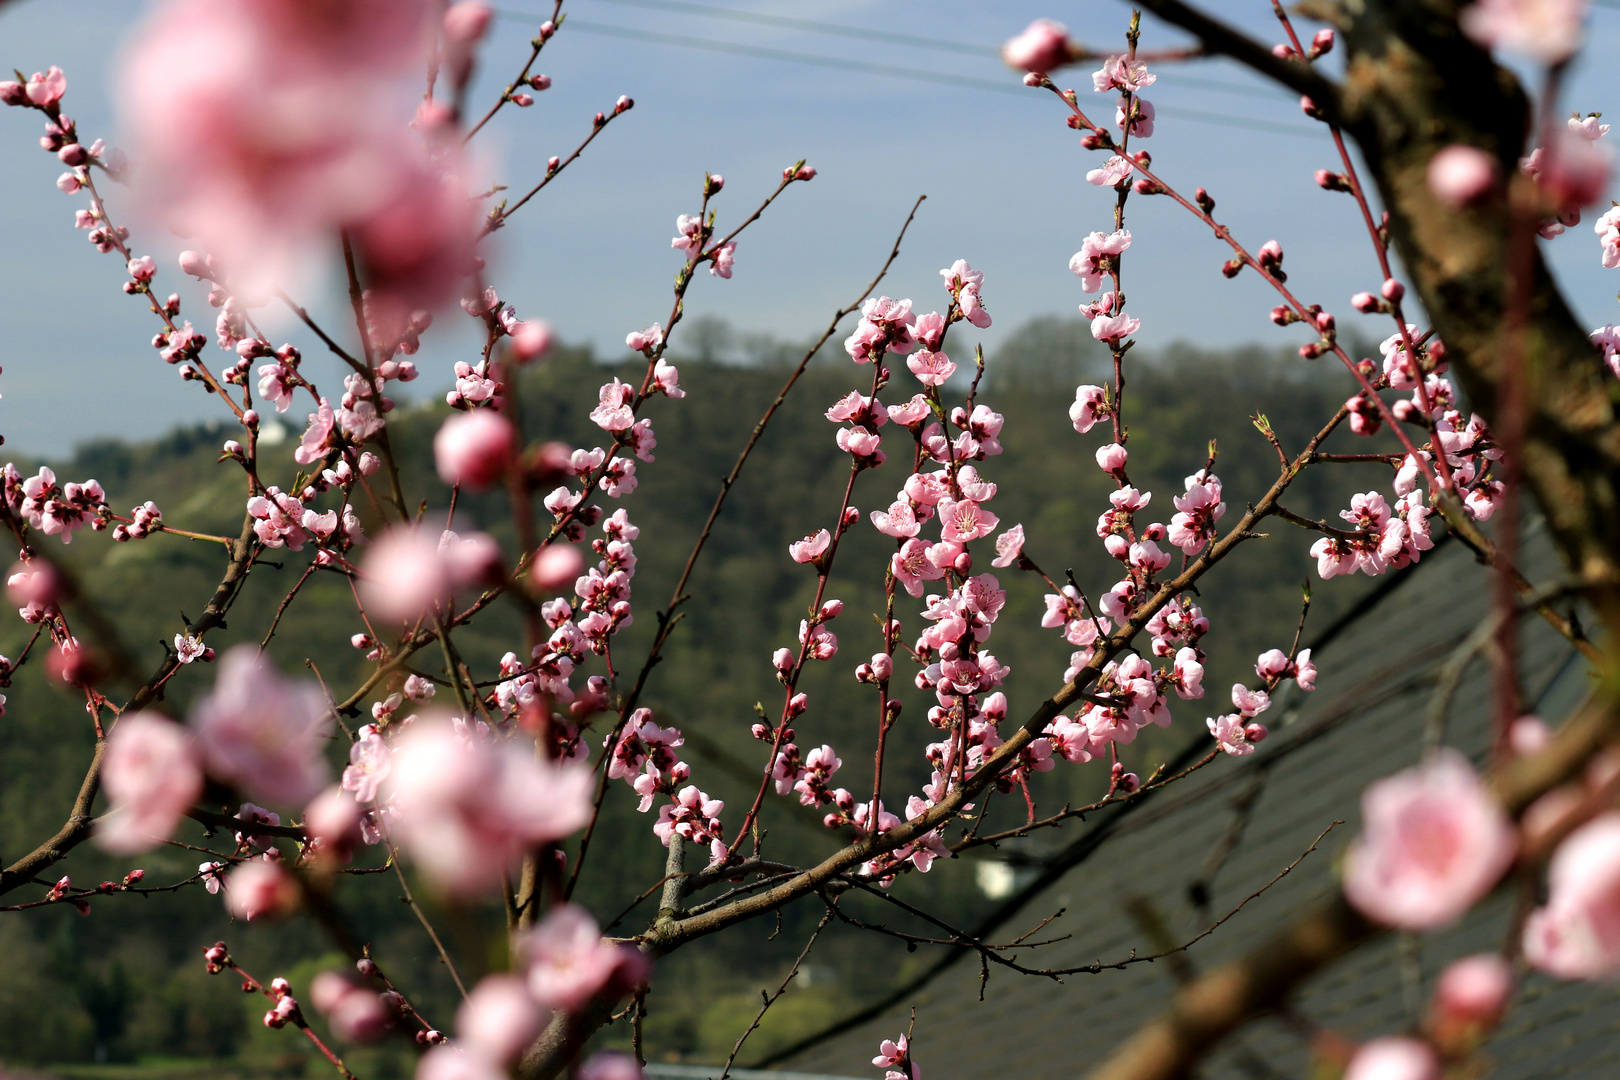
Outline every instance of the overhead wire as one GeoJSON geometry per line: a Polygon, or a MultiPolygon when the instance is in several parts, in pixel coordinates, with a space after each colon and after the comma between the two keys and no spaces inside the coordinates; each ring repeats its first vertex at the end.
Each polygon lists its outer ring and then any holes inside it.
{"type": "MultiPolygon", "coordinates": [[[[847,58],[819,55],[664,32],[647,31],[569,17],[567,27],[586,33],[654,44],[758,58],[941,85],[957,86],[987,92],[1024,95],[1029,90],[1016,83],[847,58]]],[[[1203,123],[1314,138],[1319,134],[1306,126],[1160,104],[1159,113],[1203,123]]],[[[1216,89],[1231,92],[1273,95],[1259,88],[1202,80],[1177,78],[1178,82],[1197,88],[1216,89]]],[[[497,17],[513,21],[532,22],[541,15],[497,8],[497,17]]],[[[653,7],[652,0],[613,0],[653,7]]],[[[709,7],[705,5],[682,5],[693,7],[709,7]]]]}

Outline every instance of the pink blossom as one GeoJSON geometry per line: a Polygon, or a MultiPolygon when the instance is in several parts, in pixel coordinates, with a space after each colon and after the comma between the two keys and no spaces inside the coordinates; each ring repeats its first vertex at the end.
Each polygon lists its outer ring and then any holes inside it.
{"type": "Polygon", "coordinates": [[[29,77],[25,85],[25,93],[28,100],[38,107],[43,108],[56,104],[65,95],[66,83],[65,75],[59,67],[52,65],[45,73],[35,72],[29,77]]]}
{"type": "Polygon", "coordinates": [[[1611,324],[1595,330],[1590,334],[1590,339],[1602,353],[1604,362],[1616,376],[1620,378],[1620,329],[1611,324]]]}
{"type": "Polygon", "coordinates": [[[618,1052],[604,1051],[594,1054],[579,1067],[577,1080],[645,1080],[643,1071],[632,1055],[618,1052]]]}
{"type": "Polygon", "coordinates": [[[1553,131],[1549,148],[1537,148],[1523,164],[1525,171],[1534,177],[1552,200],[1562,225],[1572,225],[1580,219],[1576,210],[1599,202],[1608,184],[1612,167],[1612,156],[1607,147],[1565,127],[1553,131]]]}
{"type": "Polygon", "coordinates": [[[1106,403],[1106,392],[1099,386],[1087,384],[1077,387],[1074,403],[1070,406],[1069,415],[1077,433],[1085,434],[1097,423],[1108,415],[1106,403]]]}
{"type": "Polygon", "coordinates": [[[511,422],[487,407],[453,415],[444,422],[434,439],[434,450],[438,474],[446,484],[464,485],[474,490],[483,490],[503,477],[516,461],[518,434],[511,422]]]}
{"type": "Polygon", "coordinates": [[[563,838],[583,826],[590,814],[590,770],[551,764],[513,742],[461,737],[447,722],[418,720],[400,737],[394,751],[391,778],[397,839],[425,874],[439,886],[458,896],[472,896],[493,887],[522,851],[563,838]]]}
{"type": "Polygon", "coordinates": [[[1574,831],[1559,845],[1549,864],[1547,905],[1532,912],[1524,928],[1524,954],[1533,966],[1556,977],[1566,979],[1603,979],[1620,971],[1620,812],[1606,812],[1574,831]]]}
{"type": "Polygon", "coordinates": [[[1358,1049],[1343,1076],[1343,1080],[1439,1080],[1441,1073],[1439,1057],[1427,1042],[1408,1037],[1385,1037],[1368,1042],[1358,1049]]]}
{"type": "Polygon", "coordinates": [[[931,387],[941,385],[951,377],[957,369],[957,365],[943,352],[931,352],[924,349],[920,349],[907,357],[907,366],[923,385],[931,387]]]}
{"type": "Polygon", "coordinates": [[[1131,233],[1127,230],[1120,230],[1110,233],[1092,232],[1084,240],[1080,250],[1072,256],[1068,266],[1071,272],[1080,277],[1083,290],[1088,293],[1096,292],[1102,287],[1104,276],[1118,265],[1118,258],[1131,244],[1131,233]]]}
{"type": "Polygon", "coordinates": [[[811,535],[789,545],[789,553],[794,562],[809,563],[817,561],[830,545],[831,535],[825,528],[811,535]]]}
{"type": "Polygon", "coordinates": [[[1241,684],[1233,684],[1231,695],[1233,705],[1246,720],[1268,710],[1270,706],[1270,696],[1263,690],[1250,690],[1241,684]]]}
{"type": "Polygon", "coordinates": [[[335,413],[327,399],[323,397],[319,401],[316,412],[309,414],[309,426],[302,438],[300,446],[294,450],[294,459],[298,464],[309,465],[321,460],[326,454],[332,443],[331,437],[335,423],[335,413]]]}
{"type": "Polygon", "coordinates": [[[632,350],[649,354],[656,351],[664,344],[664,333],[660,324],[656,323],[644,330],[628,334],[626,338],[626,344],[632,350]]]}
{"type": "Polygon", "coordinates": [[[690,257],[698,254],[702,244],[703,220],[698,216],[683,214],[677,217],[677,236],[672,239],[671,244],[672,249],[687,252],[690,257]]]}
{"type": "Polygon", "coordinates": [[[1511,965],[1500,953],[1481,953],[1452,962],[1442,973],[1436,985],[1433,1010],[1441,1023],[1476,1025],[1490,1028],[1500,1019],[1512,994],[1514,982],[1511,965]]]}
{"type": "Polygon", "coordinates": [[[1313,691],[1315,687],[1315,680],[1317,676],[1317,669],[1311,659],[1312,649],[1303,649],[1298,652],[1295,661],[1296,673],[1294,677],[1300,689],[1306,691],[1313,691]]]}
{"type": "Polygon", "coordinates": [[[563,590],[579,576],[585,562],[576,545],[565,543],[553,543],[542,550],[533,562],[530,573],[531,583],[541,593],[555,593],[563,590]]]}
{"type": "Polygon", "coordinates": [[[635,422],[635,415],[631,407],[635,394],[635,388],[615,378],[612,383],[603,385],[599,392],[599,406],[590,413],[591,420],[608,432],[618,432],[630,428],[635,422]]]}
{"type": "Polygon", "coordinates": [[[541,922],[520,941],[518,951],[529,993],[542,1009],[575,1012],[609,987],[616,977],[640,972],[639,955],[633,947],[621,947],[605,941],[592,916],[577,905],[563,904],[552,908],[541,922]]]}
{"type": "Polygon", "coordinates": [[[114,854],[129,854],[148,850],[167,838],[202,791],[204,779],[194,738],[179,725],[153,712],[142,711],[123,714],[110,734],[100,777],[112,811],[96,829],[97,844],[114,854]]]}
{"type": "Polygon", "coordinates": [[[391,622],[410,622],[422,616],[450,595],[452,585],[436,539],[421,529],[399,526],[387,531],[371,546],[361,566],[360,594],[368,613],[377,618],[391,622]]]}
{"type": "Polygon", "coordinates": [[[1111,156],[1101,167],[1087,171],[1086,178],[1089,183],[1101,187],[1116,187],[1130,177],[1134,170],[1133,162],[1118,154],[1111,156]]]}
{"type": "Polygon", "coordinates": [[[909,500],[903,498],[890,505],[888,512],[874,511],[870,514],[870,519],[879,532],[898,538],[916,537],[921,527],[909,500]]]}
{"type": "Polygon", "coordinates": [[[995,545],[997,556],[992,562],[992,566],[1000,568],[1010,566],[1021,558],[1025,537],[1023,525],[1016,524],[996,538],[995,545]]]}
{"type": "Polygon", "coordinates": [[[1121,56],[1111,56],[1093,76],[1094,91],[1101,93],[1116,90],[1134,92],[1156,82],[1156,75],[1149,73],[1144,62],[1121,56]]]}
{"type": "Polygon", "coordinates": [[[1252,753],[1254,748],[1246,734],[1244,718],[1238,714],[1227,714],[1214,718],[1207,719],[1206,724],[1211,734],[1217,741],[1221,750],[1232,756],[1246,756],[1252,753]]]}
{"type": "Polygon", "coordinates": [[[1045,74],[1067,63],[1069,55],[1066,26],[1048,19],[1036,19],[1022,32],[1003,44],[1001,54],[1005,63],[1013,69],[1045,74]]]}
{"type": "Polygon", "coordinates": [[[463,1046],[471,1052],[497,1062],[508,1062],[515,1058],[539,1031],[544,1019],[542,1012],[528,992],[522,979],[512,975],[498,974],[484,977],[472,990],[456,1012],[456,1030],[463,1046]]]}
{"type": "Polygon", "coordinates": [[[679,370],[661,358],[655,363],[654,372],[654,385],[657,391],[675,399],[683,398],[686,392],[678,386],[679,370]]]}
{"type": "Polygon", "coordinates": [[[891,569],[896,578],[912,597],[920,597],[923,592],[923,582],[942,579],[944,571],[928,558],[929,546],[924,540],[914,538],[906,541],[891,558],[891,569]]]}
{"type": "Polygon", "coordinates": [[[342,790],[353,792],[358,803],[369,804],[377,799],[379,786],[387,777],[391,769],[392,752],[375,727],[368,724],[361,728],[359,738],[351,745],[349,755],[350,764],[344,770],[341,781],[342,790]]]}
{"type": "Polygon", "coordinates": [[[971,499],[956,500],[948,498],[940,500],[938,508],[942,540],[963,544],[992,533],[1000,519],[971,499]]]}
{"type": "Polygon", "coordinates": [[[1485,198],[1495,187],[1499,171],[1498,163],[1494,156],[1476,147],[1458,144],[1442,148],[1431,160],[1427,173],[1427,181],[1431,192],[1442,202],[1454,207],[1471,205],[1485,198]]]}
{"type": "Polygon", "coordinates": [[[1607,211],[1594,222],[1594,230],[1599,237],[1602,250],[1602,266],[1612,269],[1620,266],[1620,205],[1607,211]]]}
{"type": "Polygon", "coordinates": [[[226,905],[233,916],[248,921],[267,916],[273,917],[289,913],[298,906],[300,894],[296,880],[276,861],[257,859],[238,865],[223,881],[226,905]]]}
{"type": "Polygon", "coordinates": [[[1128,453],[1125,447],[1117,443],[1110,443],[1098,448],[1095,455],[1098,466],[1105,472],[1119,477],[1123,474],[1128,458],[1128,453]]]}
{"type": "Polygon", "coordinates": [[[238,787],[252,798],[285,805],[303,804],[324,785],[329,771],[322,750],[330,711],[320,690],[311,682],[284,679],[252,646],[238,645],[221,657],[215,688],[192,708],[190,719],[210,774],[238,787]]]}
{"type": "Polygon", "coordinates": [[[1156,110],[1153,104],[1144,98],[1138,97],[1121,97],[1116,107],[1115,124],[1123,131],[1127,129],[1127,109],[1130,109],[1128,132],[1131,136],[1138,138],[1147,138],[1153,135],[1156,110]]]}
{"type": "Polygon", "coordinates": [[[546,321],[534,319],[521,322],[513,329],[509,331],[516,360],[521,364],[543,359],[551,347],[553,335],[550,325],[546,321]]]}
{"type": "Polygon", "coordinates": [[[1554,64],[1569,58],[1579,47],[1587,0],[1477,0],[1460,13],[1458,21],[1465,34],[1483,47],[1520,53],[1546,64],[1554,64]]]}
{"type": "Polygon", "coordinates": [[[731,279],[735,258],[736,242],[730,242],[713,248],[709,253],[710,257],[710,274],[725,279],[731,279]]]}
{"type": "Polygon", "coordinates": [[[304,5],[263,5],[244,0],[167,0],[155,9],[127,51],[119,94],[142,167],[135,175],[143,193],[184,235],[197,235],[231,270],[234,281],[258,290],[310,268],[303,260],[340,227],[349,230],[379,300],[397,295],[417,300],[447,296],[470,266],[473,236],[469,201],[442,178],[442,161],[430,162],[426,144],[406,126],[414,100],[409,88],[425,59],[435,7],[420,0],[365,0],[312,15],[304,5]]]}
{"type": "Polygon", "coordinates": [[[1363,795],[1364,832],[1349,851],[1343,886],[1347,899],[1367,916],[1403,930],[1426,930],[1452,923],[1492,888],[1514,857],[1518,842],[1512,825],[1465,758],[1451,750],[1441,750],[1423,764],[1372,784],[1363,795]]]}
{"type": "Polygon", "coordinates": [[[1140,320],[1122,313],[1114,315],[1098,315],[1091,321],[1091,332],[1097,340],[1113,345],[1121,339],[1136,333],[1140,327],[1140,320]]]}

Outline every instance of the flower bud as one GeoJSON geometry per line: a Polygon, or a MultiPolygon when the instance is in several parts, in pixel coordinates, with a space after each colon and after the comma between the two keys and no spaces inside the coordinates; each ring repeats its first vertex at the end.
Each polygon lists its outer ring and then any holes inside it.
{"type": "Polygon", "coordinates": [[[1393,303],[1399,303],[1404,296],[1405,288],[1399,281],[1393,278],[1388,278],[1382,285],[1380,291],[1383,298],[1393,303]]]}
{"type": "Polygon", "coordinates": [[[780,648],[773,653],[772,662],[774,667],[777,671],[785,674],[793,669],[795,660],[793,653],[788,648],[780,648]]]}

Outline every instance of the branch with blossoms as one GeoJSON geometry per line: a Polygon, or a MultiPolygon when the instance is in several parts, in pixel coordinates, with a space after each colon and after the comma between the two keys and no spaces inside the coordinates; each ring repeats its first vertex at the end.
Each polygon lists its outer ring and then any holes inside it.
{"type": "MultiPolygon", "coordinates": [[[[161,324],[152,345],[181,378],[222,399],[234,427],[218,461],[242,473],[244,525],[235,540],[169,521],[152,501],[117,514],[99,483],[0,472],[5,522],[23,552],[8,589],[44,653],[47,676],[84,694],[97,746],[63,830],[0,874],[0,893],[38,883],[47,894],[9,909],[75,903],[134,883],[78,891],[40,876],[86,838],[119,855],[174,843],[209,856],[193,877],[248,925],[308,908],[357,965],[313,979],[308,998],[342,1042],[369,1042],[404,1024],[421,1050],[417,1080],[462,1076],[636,1080],[635,1059],[579,1056],[602,1025],[629,1015],[637,1053],[653,967],[673,950],[808,899],[852,926],[978,955],[1026,975],[1096,972],[1181,952],[1237,915],[1245,903],[1181,947],[1073,969],[1038,970],[1010,956],[1043,942],[987,943],[891,891],[945,859],[1156,793],[1206,767],[1236,768],[1270,734],[1263,718],[1283,684],[1313,690],[1317,662],[1299,640],[1261,652],[1194,756],[1139,776],[1125,762],[1139,736],[1205,696],[1207,616],[1197,586],[1272,518],[1311,530],[1318,576],[1380,575],[1421,562],[1442,521],[1497,573],[1502,642],[1522,610],[1536,610],[1592,658],[1609,659],[1516,568],[1519,482],[1541,498],[1578,590],[1617,629],[1617,331],[1575,331],[1537,252],[1600,196],[1607,170],[1596,116],[1552,119],[1572,28],[1482,0],[1461,17],[1467,46],[1428,47],[1458,27],[1432,12],[1397,23],[1344,16],[1345,50],[1374,72],[1371,91],[1347,96],[1313,65],[1342,39],[1333,29],[1304,38],[1275,3],[1285,41],[1271,50],[1177,2],[1146,5],[1201,36],[1200,49],[1146,52],[1133,14],[1121,54],[1101,57],[1043,20],[1003,48],[1028,85],[1054,91],[1083,149],[1108,155],[1088,176],[1109,218],[1070,259],[1093,338],[1109,349],[1109,378],[1077,387],[1068,415],[1076,434],[1107,433],[1092,457],[1113,484],[1094,531],[1112,571],[1096,583],[1041,570],[1074,562],[1068,548],[992,511],[1005,418],[979,389],[991,356],[975,348],[970,379],[951,327],[991,327],[986,277],[961,258],[939,271],[947,298],[937,307],[879,294],[912,217],[857,303],[838,310],[740,446],[634,676],[615,640],[635,622],[638,545],[662,542],[633,517],[638,468],[654,465],[660,409],[687,396],[669,350],[700,268],[730,280],[742,234],[815,169],[798,160],[728,233],[718,227],[724,177],[706,173],[695,213],[676,218],[678,265],[668,315],[625,339],[645,368],[602,385],[589,415],[602,445],[573,447],[527,427],[518,387],[551,348],[551,329],[504,303],[483,255],[495,232],[634,105],[624,97],[512,204],[471,187],[465,147],[508,103],[526,109],[551,80],[531,71],[565,18],[558,0],[518,74],[470,127],[467,98],[493,10],[483,3],[366,0],[308,21],[240,0],[166,0],[130,46],[124,90],[134,164],[78,133],[58,68],[0,85],[0,102],[40,113],[80,226],[161,324]],[[1301,359],[1336,356],[1350,396],[1297,448],[1256,417],[1279,472],[1230,516],[1214,442],[1188,446],[1183,487],[1167,501],[1132,480],[1128,391],[1143,324],[1126,304],[1127,211],[1136,197],[1167,196],[1232,249],[1225,277],[1251,270],[1278,294],[1272,322],[1310,328],[1301,359]],[[682,758],[688,736],[659,713],[652,677],[687,604],[692,571],[762,433],[817,352],[859,308],[843,351],[864,373],[823,411],[848,470],[836,505],[808,514],[786,556],[816,576],[796,641],[760,650],[782,685],[782,705],[751,725],[762,748],[740,821],[682,758]],[[1156,130],[1151,64],[1224,52],[1300,92],[1334,148],[1317,184],[1352,196],[1371,243],[1377,283],[1350,305],[1396,322],[1376,361],[1351,357],[1333,314],[1289,286],[1281,243],[1246,244],[1215,216],[1215,199],[1139,148],[1156,130]],[[221,582],[144,682],[100,611],[44,549],[87,526],[119,543],[201,539],[227,549],[221,582]],[[448,1035],[428,1021],[335,912],[334,894],[391,871],[463,997],[448,1035]],[[611,940],[574,897],[614,780],[628,788],[664,855],[664,874],[620,915],[657,894],[657,912],[636,935],[611,940]],[[439,313],[457,301],[479,333],[454,372],[432,454],[442,489],[413,491],[394,451],[395,399],[439,313]],[[851,674],[875,699],[871,782],[847,770],[806,673],[838,656],[844,589],[857,579],[882,589],[876,641],[851,674]],[[365,672],[347,691],[284,676],[262,653],[319,574],[342,579],[365,672]],[[1073,650],[1060,684],[1024,719],[1009,718],[1010,664],[996,654],[1008,592],[994,570],[1032,574],[1047,587],[1043,623],[1073,650]],[[203,360],[209,346],[103,195],[107,180],[127,181],[166,224],[194,240],[178,268],[206,289],[223,364],[203,360]],[[407,876],[461,913],[498,894],[504,906],[507,964],[467,987],[407,876]],[[209,640],[266,554],[310,555],[259,641],[216,653],[209,640]],[[1486,47],[1537,49],[1549,67],[1533,148],[1508,179],[1528,135],[1486,47]],[[1324,463],[1377,477],[1332,523],[1282,504],[1300,475],[1324,463]],[[777,859],[760,824],[774,794],[820,816],[829,840],[811,866],[777,859]],[[255,313],[274,297],[345,367],[342,388],[316,385],[297,342],[272,342],[255,313]],[[353,328],[324,329],[301,304],[321,256],[341,257],[353,328]],[[1102,798],[1043,812],[1035,774],[1094,764],[1102,798]],[[497,662],[470,648],[465,630],[503,600],[518,608],[524,630],[497,662]],[[1491,73],[1488,102],[1447,98],[1445,77],[1415,84],[1390,50],[1415,67],[1491,73]],[[944,937],[889,930],[841,909],[856,891],[941,929],[944,937]],[[1092,88],[1114,101],[1112,123],[1051,80],[1062,65],[1102,57],[1092,88]],[[261,438],[261,410],[313,407],[289,463],[261,438]],[[516,549],[470,526],[463,494],[505,496],[516,549]],[[894,545],[876,566],[853,565],[849,533],[869,525],[894,545]],[[1399,452],[1330,453],[1336,432],[1370,438],[1388,426],[1399,452]],[[1411,150],[1441,116],[1480,143],[1411,150]],[[1409,324],[1392,244],[1435,325],[1409,324]],[[985,803],[1019,793],[1022,824],[986,827],[985,803]],[[903,790],[894,757],[917,742],[927,783],[903,790]],[[186,817],[236,840],[202,848],[173,838],[186,817]],[[210,671],[182,722],[164,692],[210,671]],[[897,678],[933,699],[911,722],[897,678]],[[340,734],[347,761],[337,773],[324,748],[340,734]],[[1370,188],[1350,155],[1346,135],[1362,147],[1370,188]]],[[[1556,733],[1522,712],[1511,648],[1498,648],[1498,744],[1488,781],[1449,750],[1371,788],[1339,896],[1234,969],[1243,987],[1217,1015],[1173,1011],[1103,1070],[1119,1078],[1183,1073],[1219,1038],[1384,926],[1420,932],[1453,920],[1508,878],[1549,874],[1549,900],[1514,928],[1528,962],[1565,978],[1620,969],[1620,953],[1589,943],[1619,872],[1613,771],[1595,767],[1620,739],[1610,691],[1556,733]]],[[[1390,1054],[1460,1066],[1500,1017],[1512,979],[1496,956],[1445,980],[1421,1037],[1357,1049],[1351,1070],[1390,1054]]],[[[301,1029],[343,1077],[344,1061],[311,1031],[285,979],[261,986],[219,944],[203,950],[208,971],[230,969],[273,1001],[264,1023],[301,1029]]],[[[888,1080],[918,1080],[909,1036],[880,1049],[888,1080]]],[[[1611,212],[1597,222],[1604,266],[1620,265],[1620,226],[1611,212]]]]}

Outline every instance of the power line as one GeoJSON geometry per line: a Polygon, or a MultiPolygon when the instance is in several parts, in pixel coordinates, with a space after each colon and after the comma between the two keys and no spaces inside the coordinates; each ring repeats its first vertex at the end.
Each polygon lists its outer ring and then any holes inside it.
{"type": "Polygon", "coordinates": [[[879,30],[790,17],[751,12],[680,0],[601,0],[604,2],[648,9],[680,11],[700,16],[754,24],[786,28],[871,41],[879,41],[928,49],[972,55],[999,57],[999,49],[989,46],[902,34],[879,30]]]}
{"type": "MultiPolygon", "coordinates": [[[[581,20],[576,17],[568,20],[568,27],[582,32],[654,44],[702,50],[861,73],[1005,94],[1028,95],[1028,89],[1016,84],[969,76],[888,65],[846,58],[824,56],[659,32],[651,32],[581,20]]],[[[1318,132],[1306,126],[1162,105],[1157,110],[1169,117],[1179,116],[1198,122],[1305,137],[1317,137],[1318,132]]],[[[528,22],[535,17],[529,14],[497,9],[499,17],[528,22]]],[[[1214,84],[1223,89],[1233,89],[1222,84],[1214,84]]]]}

